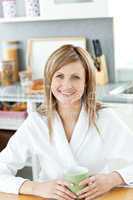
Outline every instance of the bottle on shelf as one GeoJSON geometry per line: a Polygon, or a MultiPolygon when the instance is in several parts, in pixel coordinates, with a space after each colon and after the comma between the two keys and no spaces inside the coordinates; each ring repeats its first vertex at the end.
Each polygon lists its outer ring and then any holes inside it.
{"type": "Polygon", "coordinates": [[[14,73],[14,79],[13,77],[14,82],[17,82],[19,80],[19,76],[18,74],[19,70],[18,61],[18,41],[3,41],[3,60],[6,61],[13,61],[15,62],[14,73]]]}

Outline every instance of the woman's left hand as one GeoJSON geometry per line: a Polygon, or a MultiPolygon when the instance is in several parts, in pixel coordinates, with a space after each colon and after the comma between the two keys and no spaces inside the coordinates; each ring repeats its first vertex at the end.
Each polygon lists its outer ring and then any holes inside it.
{"type": "Polygon", "coordinates": [[[98,174],[94,176],[90,176],[92,177],[86,179],[81,182],[80,181],[80,185],[85,185],[87,186],[83,189],[77,194],[79,199],[91,200],[96,198],[109,191],[114,187],[117,185],[117,181],[116,183],[115,180],[121,179],[120,181],[122,181],[121,177],[117,173],[113,172],[116,174],[111,173],[113,174],[98,174]],[[115,177],[118,176],[117,178],[115,177]]]}

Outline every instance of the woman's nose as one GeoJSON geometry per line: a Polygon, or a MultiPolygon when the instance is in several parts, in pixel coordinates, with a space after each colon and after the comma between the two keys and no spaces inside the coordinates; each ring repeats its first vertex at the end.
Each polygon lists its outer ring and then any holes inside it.
{"type": "Polygon", "coordinates": [[[64,89],[71,89],[72,87],[71,81],[67,79],[65,80],[64,80],[62,84],[64,89]]]}

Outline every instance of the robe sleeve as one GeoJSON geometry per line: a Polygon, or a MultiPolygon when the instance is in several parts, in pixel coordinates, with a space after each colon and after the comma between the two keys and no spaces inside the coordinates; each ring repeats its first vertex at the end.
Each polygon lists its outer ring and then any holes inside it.
{"type": "Polygon", "coordinates": [[[119,173],[124,180],[127,185],[133,185],[133,131],[131,131],[128,127],[118,116],[113,109],[104,109],[106,110],[102,118],[104,126],[102,134],[103,140],[105,147],[105,158],[106,158],[109,171],[115,171],[119,173]]]}
{"type": "Polygon", "coordinates": [[[17,170],[23,168],[27,161],[28,157],[30,157],[30,151],[29,134],[31,130],[32,132],[31,126],[30,128],[31,124],[30,122],[31,120],[29,116],[27,118],[21,126],[17,131],[10,139],[7,146],[6,147],[0,154],[0,192],[3,192],[17,194],[19,193],[19,190],[20,186],[28,179],[26,179],[19,177],[15,177],[17,170]]]}

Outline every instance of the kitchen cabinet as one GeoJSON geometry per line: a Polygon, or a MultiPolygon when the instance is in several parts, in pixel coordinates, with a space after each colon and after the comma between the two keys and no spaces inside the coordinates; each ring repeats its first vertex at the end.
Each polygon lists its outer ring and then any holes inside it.
{"type": "Polygon", "coordinates": [[[9,131],[1,130],[0,131],[0,151],[2,151],[6,146],[10,138],[14,133],[14,131],[11,131],[7,130],[9,131]]]}

